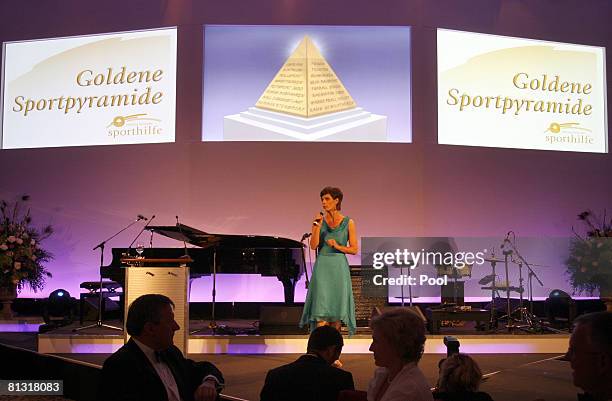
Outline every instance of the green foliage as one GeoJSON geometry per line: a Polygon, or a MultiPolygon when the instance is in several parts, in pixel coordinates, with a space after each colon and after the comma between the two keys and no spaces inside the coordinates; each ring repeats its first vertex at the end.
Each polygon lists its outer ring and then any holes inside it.
{"type": "Polygon", "coordinates": [[[51,226],[47,226],[40,230],[33,226],[29,208],[24,213],[22,209],[29,200],[29,196],[24,195],[11,205],[4,200],[0,201],[0,286],[5,288],[16,285],[19,291],[27,285],[36,292],[44,288],[46,278],[51,277],[51,273],[47,271],[44,264],[52,259],[52,255],[40,246],[41,242],[52,234],[53,230],[51,226]]]}
{"type": "Polygon", "coordinates": [[[580,214],[578,218],[584,222],[588,229],[585,238],[576,233],[576,237],[571,241],[569,257],[566,261],[567,273],[574,291],[581,293],[585,292],[592,294],[594,290],[612,291],[612,221],[607,222],[604,215],[603,219],[597,219],[589,210],[580,214]]]}

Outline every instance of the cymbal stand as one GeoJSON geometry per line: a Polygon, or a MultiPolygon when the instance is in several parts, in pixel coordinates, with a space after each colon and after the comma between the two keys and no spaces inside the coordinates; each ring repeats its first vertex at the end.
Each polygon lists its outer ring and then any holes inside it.
{"type": "MultiPolygon", "coordinates": [[[[516,328],[527,331],[537,331],[548,330],[556,332],[561,332],[561,331],[544,326],[540,320],[533,313],[533,298],[532,277],[535,277],[539,284],[543,287],[543,284],[530,265],[520,253],[516,247],[514,241],[509,243],[518,259],[519,270],[519,274],[521,274],[523,264],[526,266],[529,272],[528,276],[529,296],[531,306],[529,311],[522,304],[511,313],[518,314],[518,319],[516,319],[516,328]]],[[[520,290],[523,291],[522,282],[521,282],[520,290]]],[[[522,299],[522,292],[521,294],[521,301],[522,299]]]]}
{"type": "Polygon", "coordinates": [[[532,280],[535,275],[536,274],[531,271],[529,271],[528,276],[528,288],[529,308],[531,314],[533,314],[533,295],[532,280]]]}
{"type": "Polygon", "coordinates": [[[491,285],[491,297],[490,324],[490,328],[494,327],[495,321],[495,296],[497,292],[496,283],[496,265],[495,254],[493,253],[491,257],[491,264],[493,281],[491,285]]]}
{"type": "Polygon", "coordinates": [[[504,249],[503,253],[504,257],[504,262],[506,282],[506,293],[507,307],[507,311],[506,315],[500,317],[498,320],[506,320],[507,322],[506,327],[510,333],[513,327],[511,323],[512,318],[511,315],[510,291],[509,278],[509,258],[511,254],[512,256],[513,251],[509,249],[504,249]]]}
{"type": "Polygon", "coordinates": [[[89,325],[81,327],[76,328],[71,331],[76,332],[93,328],[98,328],[102,327],[110,329],[119,331],[123,331],[123,329],[119,327],[114,326],[103,323],[102,311],[103,299],[103,288],[102,269],[104,266],[104,252],[105,244],[112,239],[129,228],[136,223],[141,220],[140,215],[137,219],[131,222],[126,226],[119,231],[97,245],[92,250],[100,249],[100,259],[99,276],[100,276],[98,292],[98,317],[96,323],[89,325]]]}

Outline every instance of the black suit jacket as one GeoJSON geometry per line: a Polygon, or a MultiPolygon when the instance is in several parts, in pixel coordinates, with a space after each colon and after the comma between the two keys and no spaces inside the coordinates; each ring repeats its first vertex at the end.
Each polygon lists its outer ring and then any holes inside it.
{"type": "MultiPolygon", "coordinates": [[[[165,387],[151,363],[132,338],[125,345],[107,359],[103,366],[98,394],[98,400],[103,401],[168,401],[167,394],[165,387]]],[[[213,375],[223,384],[223,377],[221,373],[211,362],[195,362],[185,358],[179,349],[173,345],[165,354],[165,361],[173,374],[180,394],[183,401],[192,401],[194,392],[207,375],[213,375]]]]}
{"type": "Polygon", "coordinates": [[[267,374],[260,396],[261,401],[336,401],[340,390],[354,390],[353,374],[329,365],[325,360],[315,355],[308,354],[302,356],[294,362],[271,370],[267,374]]]}

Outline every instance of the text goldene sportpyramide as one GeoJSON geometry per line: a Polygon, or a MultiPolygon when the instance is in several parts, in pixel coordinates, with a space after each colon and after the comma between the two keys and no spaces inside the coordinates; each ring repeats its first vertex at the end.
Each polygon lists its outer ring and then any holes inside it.
{"type": "Polygon", "coordinates": [[[287,60],[265,90],[257,102],[256,107],[273,111],[305,117],[313,117],[355,108],[356,104],[353,99],[330,66],[320,53],[310,38],[305,36],[296,49],[287,60]]]}

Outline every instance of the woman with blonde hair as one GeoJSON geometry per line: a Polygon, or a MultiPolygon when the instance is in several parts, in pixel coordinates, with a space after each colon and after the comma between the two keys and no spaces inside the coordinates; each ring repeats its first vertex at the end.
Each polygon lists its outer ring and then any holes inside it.
{"type": "Polygon", "coordinates": [[[482,381],[482,373],[477,363],[469,355],[458,353],[451,356],[444,360],[440,366],[438,385],[433,394],[435,399],[441,401],[493,401],[491,397],[487,393],[478,391],[480,385],[482,381]]]}
{"type": "Polygon", "coordinates": [[[424,351],[425,338],[425,324],[422,318],[411,310],[399,308],[386,312],[373,318],[370,325],[372,329],[372,342],[370,349],[374,354],[375,363],[378,367],[375,371],[367,392],[367,401],[433,401],[430,385],[417,365],[424,351]]]}

